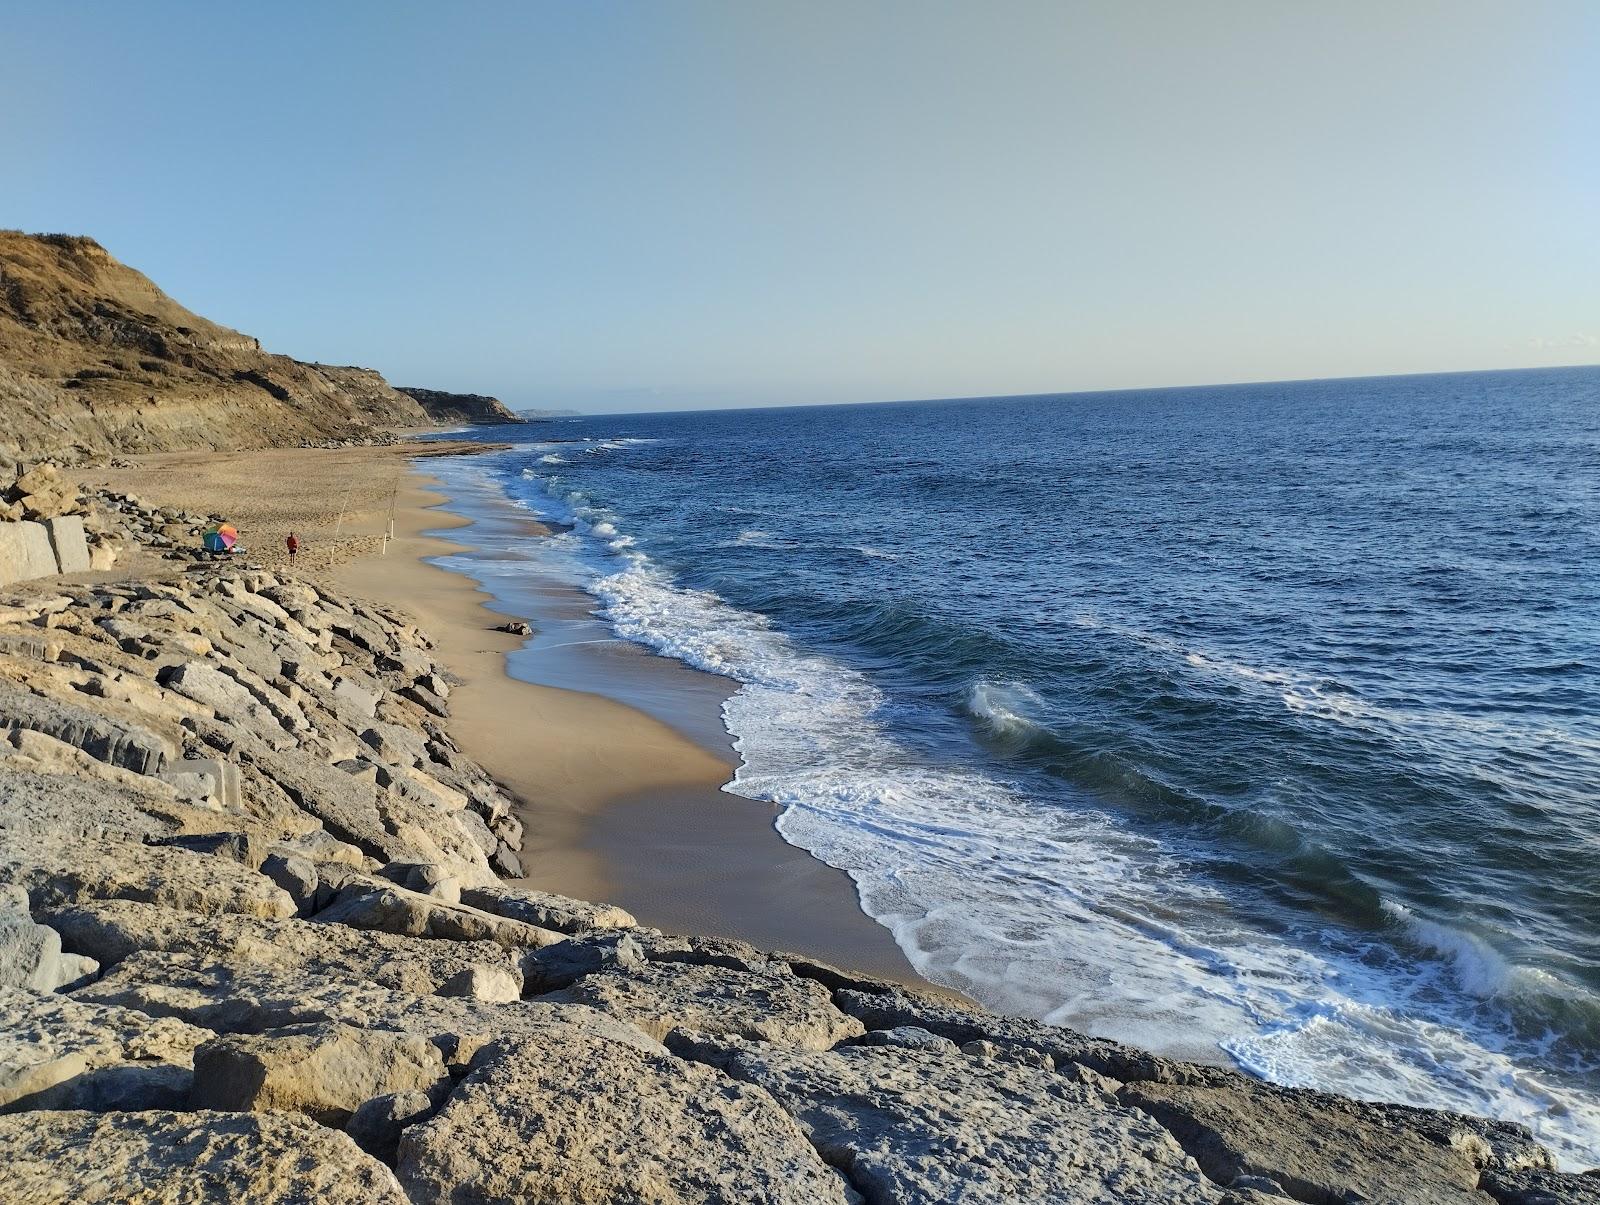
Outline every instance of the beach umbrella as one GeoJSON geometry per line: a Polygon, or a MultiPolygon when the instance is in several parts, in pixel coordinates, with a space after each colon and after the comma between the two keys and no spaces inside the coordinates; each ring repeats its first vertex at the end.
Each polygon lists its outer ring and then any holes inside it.
{"type": "Polygon", "coordinates": [[[238,540],[238,532],[233,525],[224,523],[207,529],[202,536],[202,543],[205,550],[212,552],[228,552],[238,540]]]}

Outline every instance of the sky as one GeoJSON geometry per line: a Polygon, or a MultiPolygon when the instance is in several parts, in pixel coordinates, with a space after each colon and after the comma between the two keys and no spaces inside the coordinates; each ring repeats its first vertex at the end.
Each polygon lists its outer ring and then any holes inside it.
{"type": "Polygon", "coordinates": [[[1556,2],[1127,3],[774,0],[425,4],[388,0],[258,4],[79,2],[6,5],[0,44],[0,226],[89,234],[190,308],[297,358],[375,366],[395,383],[496,394],[514,405],[600,411],[991,395],[1600,362],[1600,3],[1556,2]]]}

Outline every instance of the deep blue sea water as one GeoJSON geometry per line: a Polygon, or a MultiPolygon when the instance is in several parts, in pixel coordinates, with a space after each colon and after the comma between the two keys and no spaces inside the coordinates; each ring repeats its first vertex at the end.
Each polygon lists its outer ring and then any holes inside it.
{"type": "Polygon", "coordinates": [[[561,539],[618,634],[740,683],[723,716],[744,763],[729,791],[782,804],[781,833],[853,877],[865,910],[890,928],[919,971],[996,1007],[1163,1049],[1224,1059],[1276,1081],[1520,1119],[1585,1167],[1600,1157],[1600,368],[1355,380],[1047,397],[596,418],[539,424],[494,468],[513,500],[574,529],[561,539]]]}

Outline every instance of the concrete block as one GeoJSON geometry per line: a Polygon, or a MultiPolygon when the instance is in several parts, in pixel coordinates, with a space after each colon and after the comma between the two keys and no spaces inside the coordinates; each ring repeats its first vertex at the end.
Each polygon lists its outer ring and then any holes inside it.
{"type": "Polygon", "coordinates": [[[0,632],[0,652],[6,655],[48,662],[58,661],[61,649],[60,640],[48,639],[42,635],[36,636],[20,633],[0,632]]]}
{"type": "Polygon", "coordinates": [[[58,565],[47,528],[43,524],[31,522],[0,522],[0,585],[4,585],[53,575],[58,572],[58,565]]]}
{"type": "MultiPolygon", "coordinates": [[[[179,779],[191,776],[202,776],[210,779],[214,787],[214,792],[209,797],[224,809],[238,811],[241,799],[241,785],[238,765],[218,758],[186,758],[170,766],[171,781],[177,786],[179,779]]],[[[167,778],[165,774],[159,777],[167,778]]]]}
{"type": "Polygon", "coordinates": [[[36,695],[6,682],[0,682],[0,730],[18,729],[41,733],[81,750],[92,758],[142,774],[157,774],[174,753],[171,741],[140,726],[104,716],[68,700],[36,695]]]}
{"type": "Polygon", "coordinates": [[[47,519],[45,523],[59,570],[63,573],[87,572],[92,567],[82,517],[77,515],[65,515],[47,519]]]}
{"type": "Polygon", "coordinates": [[[363,718],[373,718],[381,698],[378,694],[365,690],[348,678],[341,677],[335,681],[333,688],[334,698],[352,713],[363,718]]]}

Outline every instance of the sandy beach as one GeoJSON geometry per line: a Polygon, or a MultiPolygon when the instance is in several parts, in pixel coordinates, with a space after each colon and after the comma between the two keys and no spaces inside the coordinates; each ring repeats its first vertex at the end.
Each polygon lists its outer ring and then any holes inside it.
{"type": "MultiPolygon", "coordinates": [[[[487,606],[490,597],[470,579],[427,562],[465,547],[435,533],[459,528],[468,521],[437,509],[444,501],[415,445],[151,455],[131,467],[98,471],[85,478],[162,505],[223,515],[239,527],[251,560],[278,569],[290,568],[283,540],[292,529],[302,542],[293,570],[405,611],[437,641],[436,655],[462,683],[451,695],[450,733],[518,800],[526,832],[522,861],[529,884],[580,898],[608,898],[664,930],[728,936],[820,957],[853,969],[911,982],[921,982],[888,932],[860,912],[848,877],[784,842],[772,827],[774,809],[721,791],[733,772],[733,753],[636,708],[597,694],[525,682],[508,674],[506,658],[522,646],[522,638],[494,630],[508,616],[487,606]]],[[[638,683],[641,690],[672,691],[690,670],[640,651],[624,663],[624,674],[662,676],[638,683]]],[[[589,608],[587,597],[569,590],[556,605],[589,608]]],[[[528,520],[527,538],[538,539],[542,528],[528,520]]]]}

